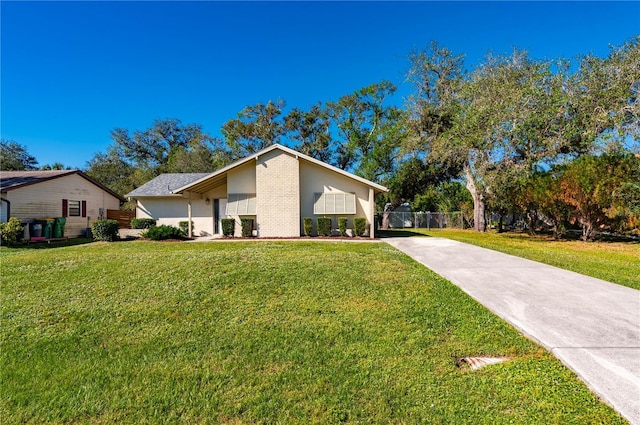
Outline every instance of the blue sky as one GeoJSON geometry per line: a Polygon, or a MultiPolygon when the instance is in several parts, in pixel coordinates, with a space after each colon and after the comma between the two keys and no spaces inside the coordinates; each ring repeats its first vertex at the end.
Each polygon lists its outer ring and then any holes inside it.
{"type": "Polygon", "coordinates": [[[306,108],[319,101],[329,101],[385,78],[400,87],[394,101],[401,104],[411,88],[404,81],[410,50],[425,47],[432,40],[466,56],[467,66],[474,66],[489,50],[498,53],[510,52],[514,47],[526,49],[535,58],[573,57],[587,52],[606,57],[610,45],[620,45],[640,32],[640,2],[199,2],[0,2],[1,29],[1,136],[26,146],[41,165],[58,162],[77,168],[86,168],[86,162],[111,144],[110,133],[113,128],[147,129],[156,118],[176,117],[184,123],[200,123],[211,135],[219,135],[220,126],[247,105],[284,98],[288,107],[306,108]]]}

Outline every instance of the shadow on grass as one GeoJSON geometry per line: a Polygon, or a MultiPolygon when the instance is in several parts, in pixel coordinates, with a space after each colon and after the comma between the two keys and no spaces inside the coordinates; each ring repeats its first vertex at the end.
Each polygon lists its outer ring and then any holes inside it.
{"type": "Polygon", "coordinates": [[[401,237],[414,237],[412,236],[430,237],[422,233],[419,233],[409,229],[397,229],[393,230],[376,230],[376,236],[380,238],[401,237]]]}
{"type": "Polygon", "coordinates": [[[32,243],[15,246],[14,248],[21,249],[50,249],[70,246],[81,245],[90,243],[94,242],[94,238],[71,238],[65,241],[52,241],[51,243],[43,242],[32,243]]]}

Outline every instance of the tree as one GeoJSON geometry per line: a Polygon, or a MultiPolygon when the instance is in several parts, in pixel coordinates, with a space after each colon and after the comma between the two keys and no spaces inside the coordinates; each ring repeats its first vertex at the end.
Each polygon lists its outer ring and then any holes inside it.
{"type": "Polygon", "coordinates": [[[286,130],[281,115],[286,102],[280,100],[276,102],[269,101],[265,104],[261,103],[243,108],[238,114],[237,118],[229,120],[223,124],[221,131],[223,135],[231,156],[234,160],[242,158],[259,151],[275,143],[279,143],[286,130]]]}
{"type": "Polygon", "coordinates": [[[188,147],[179,147],[174,150],[169,157],[164,171],[170,173],[202,173],[211,172],[223,167],[231,161],[229,153],[224,148],[222,140],[217,138],[211,138],[209,144],[200,138],[189,143],[188,147]]]}
{"type": "Polygon", "coordinates": [[[525,178],[533,173],[541,163],[553,161],[565,145],[562,133],[564,118],[563,108],[567,102],[563,87],[566,76],[560,63],[556,73],[551,72],[552,67],[559,64],[532,60],[524,52],[515,50],[511,55],[487,56],[485,62],[469,73],[462,72],[462,56],[457,56],[433,43],[430,49],[411,55],[412,67],[409,74],[418,91],[411,99],[410,105],[413,135],[409,146],[427,153],[429,157],[444,163],[456,163],[461,169],[474,204],[474,227],[478,232],[486,229],[486,202],[493,200],[493,205],[499,205],[505,181],[525,178]]]}
{"type": "Polygon", "coordinates": [[[40,167],[40,170],[69,170],[73,169],[69,166],[66,166],[60,162],[56,162],[52,164],[46,164],[40,167]]]}
{"type": "Polygon", "coordinates": [[[570,99],[569,107],[566,112],[571,121],[566,130],[565,135],[581,153],[592,152],[594,148],[615,150],[627,143],[635,143],[637,149],[640,139],[640,66],[640,36],[636,36],[620,47],[612,47],[607,58],[600,58],[593,55],[581,56],[578,70],[568,82],[567,86],[570,99]]]}
{"type": "Polygon", "coordinates": [[[627,214],[632,215],[638,211],[633,207],[640,204],[640,191],[633,189],[640,181],[640,159],[634,155],[622,151],[609,154],[594,156],[583,156],[570,163],[564,168],[560,184],[559,198],[575,209],[575,219],[582,227],[582,239],[586,241],[593,238],[595,230],[602,226],[610,225],[619,217],[619,213],[628,208],[627,214]]]}
{"type": "Polygon", "coordinates": [[[0,139],[0,169],[3,171],[18,171],[33,170],[37,169],[37,165],[38,163],[35,157],[29,154],[26,147],[13,140],[0,139]]]}
{"type": "Polygon", "coordinates": [[[404,112],[398,108],[386,104],[387,98],[396,92],[396,87],[388,81],[384,81],[360,89],[352,94],[342,96],[339,100],[328,105],[333,124],[337,130],[336,140],[340,143],[337,147],[335,165],[342,169],[351,170],[356,174],[373,181],[377,181],[392,174],[396,165],[396,158],[403,140],[406,134],[404,112]]]}
{"type": "MultiPolygon", "coordinates": [[[[134,130],[131,135],[128,129],[117,128],[112,131],[111,137],[115,144],[116,148],[115,152],[125,161],[143,168],[148,168],[158,173],[166,172],[167,165],[174,154],[181,149],[188,150],[195,146],[207,146],[213,143],[213,138],[203,131],[201,124],[191,124],[183,125],[179,119],[173,119],[155,120],[150,128],[145,130],[134,130]]],[[[212,169],[214,164],[211,164],[212,169]]]]}
{"type": "Polygon", "coordinates": [[[296,149],[302,153],[327,163],[333,163],[332,138],[330,130],[331,123],[328,109],[319,103],[314,105],[307,111],[297,108],[292,109],[284,118],[284,128],[286,129],[288,138],[296,143],[296,149]]]}

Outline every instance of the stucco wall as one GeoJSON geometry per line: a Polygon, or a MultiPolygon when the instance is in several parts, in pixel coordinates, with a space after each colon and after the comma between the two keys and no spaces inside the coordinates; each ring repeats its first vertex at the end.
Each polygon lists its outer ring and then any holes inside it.
{"type": "Polygon", "coordinates": [[[314,193],[335,192],[340,192],[355,193],[356,197],[356,214],[352,215],[342,214],[330,215],[333,220],[333,227],[337,229],[337,217],[348,217],[348,228],[353,229],[353,217],[366,217],[368,225],[373,222],[373,218],[369,201],[369,187],[362,183],[320,166],[304,160],[300,160],[300,206],[301,214],[300,223],[304,217],[310,217],[314,218],[314,232],[315,230],[315,219],[317,216],[313,213],[314,197],[314,193]]]}
{"type": "Polygon", "coordinates": [[[299,183],[300,175],[298,158],[279,150],[273,150],[259,157],[256,164],[257,222],[257,233],[259,237],[300,237],[300,187],[299,183]]]}
{"type": "Polygon", "coordinates": [[[106,214],[106,209],[120,209],[120,200],[77,174],[73,174],[9,191],[5,196],[11,203],[10,215],[21,220],[26,220],[50,217],[62,217],[62,199],[77,201],[86,201],[87,208],[86,213],[87,217],[66,217],[65,236],[74,237],[83,235],[87,226],[98,219],[100,208],[104,208],[106,214]]]}
{"type": "MultiPolygon", "coordinates": [[[[227,193],[232,193],[237,194],[241,193],[246,194],[256,194],[256,165],[255,161],[248,161],[247,163],[240,166],[229,171],[227,175],[227,193]]],[[[220,213],[222,217],[234,218],[236,223],[235,230],[235,236],[241,235],[241,225],[240,216],[236,215],[226,215],[226,209],[221,209],[220,213]]]]}

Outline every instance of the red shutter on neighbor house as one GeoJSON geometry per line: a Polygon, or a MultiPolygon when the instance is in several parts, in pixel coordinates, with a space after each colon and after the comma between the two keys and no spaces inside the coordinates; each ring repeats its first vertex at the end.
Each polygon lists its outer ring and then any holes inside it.
{"type": "Polygon", "coordinates": [[[68,200],[66,199],[62,199],[62,217],[67,217],[68,215],[68,200]]]}
{"type": "Polygon", "coordinates": [[[86,217],[87,216],[86,211],[86,201],[83,200],[81,203],[81,215],[82,217],[86,217]]]}

